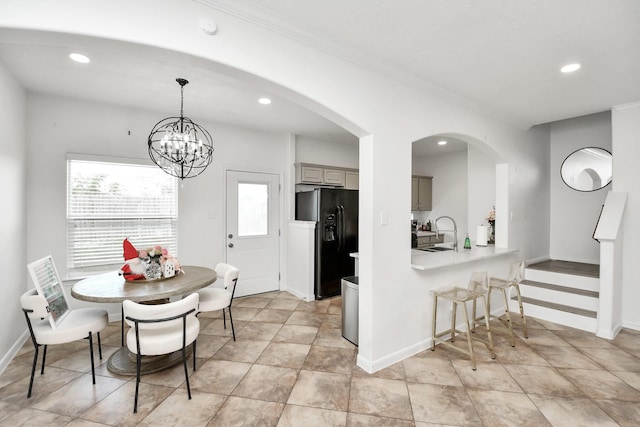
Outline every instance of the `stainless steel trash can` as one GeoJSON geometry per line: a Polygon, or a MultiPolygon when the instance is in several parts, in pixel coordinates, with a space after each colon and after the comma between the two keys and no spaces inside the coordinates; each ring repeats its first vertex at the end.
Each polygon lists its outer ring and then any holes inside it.
{"type": "Polygon", "coordinates": [[[342,336],[354,344],[358,346],[358,301],[359,297],[358,284],[358,276],[351,276],[342,278],[341,283],[342,305],[342,336]]]}

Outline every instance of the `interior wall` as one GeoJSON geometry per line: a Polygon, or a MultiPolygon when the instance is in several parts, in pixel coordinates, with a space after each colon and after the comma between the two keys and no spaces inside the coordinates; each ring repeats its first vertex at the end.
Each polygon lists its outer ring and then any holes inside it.
{"type": "Polygon", "coordinates": [[[550,124],[550,208],[550,257],[554,259],[599,264],[599,244],[592,237],[602,205],[611,186],[591,192],[584,192],[573,190],[564,183],[560,174],[561,166],[566,157],[578,149],[588,147],[600,147],[612,152],[612,132],[610,111],[596,114],[559,121],[550,124]]]}
{"type": "MultiPolygon", "coordinates": [[[[432,224],[435,219],[443,215],[451,216],[456,222],[458,230],[458,238],[459,242],[464,239],[464,235],[467,231],[467,208],[469,200],[468,183],[467,150],[414,158],[412,164],[412,174],[417,175],[432,176],[432,211],[414,212],[414,219],[431,220],[432,224]]],[[[446,233],[444,241],[452,241],[451,233],[446,233]]],[[[443,219],[442,228],[450,228],[443,219]]]]}
{"type": "Polygon", "coordinates": [[[614,303],[613,310],[622,309],[622,318],[624,327],[640,330],[640,310],[638,310],[637,303],[640,299],[640,290],[637,267],[640,256],[640,249],[636,240],[640,234],[640,180],[638,176],[638,160],[640,156],[640,145],[639,141],[640,129],[640,102],[630,105],[617,107],[612,110],[613,146],[613,191],[627,192],[627,202],[623,220],[622,249],[623,258],[622,263],[622,301],[614,303]]]}
{"type": "MultiPolygon", "coordinates": [[[[28,141],[29,149],[27,231],[28,259],[33,260],[52,254],[63,279],[66,273],[66,167],[65,154],[69,152],[105,156],[136,158],[149,162],[146,141],[149,131],[160,117],[155,113],[110,105],[45,95],[30,95],[28,99],[28,141]]],[[[216,263],[225,260],[225,168],[277,173],[288,177],[287,135],[265,133],[213,123],[199,123],[212,133],[214,144],[214,160],[204,173],[196,178],[183,180],[179,185],[179,213],[178,256],[182,264],[215,267],[216,263]]]]}
{"type": "Polygon", "coordinates": [[[359,165],[358,148],[358,142],[352,144],[344,143],[339,143],[301,136],[296,136],[296,163],[308,163],[331,166],[346,168],[358,169],[359,165]]]}
{"type": "Polygon", "coordinates": [[[20,296],[27,290],[26,201],[26,139],[25,135],[26,119],[26,95],[14,77],[13,78],[0,63],[0,128],[7,137],[0,139],[0,186],[3,204],[0,226],[0,243],[5,249],[3,258],[6,266],[3,270],[2,280],[3,304],[0,315],[0,372],[2,372],[17,349],[18,339],[27,331],[24,316],[19,307],[20,296]]]}
{"type": "MultiPolygon", "coordinates": [[[[235,16],[191,2],[168,0],[159,9],[152,0],[138,0],[134,8],[124,0],[96,3],[62,1],[68,6],[73,5],[73,15],[61,13],[60,1],[55,4],[41,0],[5,0],[7,13],[0,16],[0,24],[12,28],[30,28],[83,34],[138,43],[142,53],[145,45],[180,51],[210,61],[210,66],[265,86],[275,93],[318,112],[359,136],[360,204],[360,340],[358,364],[368,371],[379,369],[425,348],[430,328],[430,297],[421,278],[410,267],[411,252],[406,240],[407,208],[410,202],[411,143],[426,135],[452,133],[467,135],[481,140],[513,168],[514,174],[509,174],[510,199],[520,208],[526,200],[540,200],[539,182],[528,186],[523,178],[535,178],[546,169],[548,158],[541,160],[537,143],[544,143],[544,136],[486,113],[486,109],[467,104],[434,87],[426,89],[385,76],[235,16]],[[214,37],[207,37],[192,27],[203,15],[213,14],[220,30],[214,37]],[[179,22],[170,32],[156,23],[169,20],[179,22]],[[147,20],[149,10],[154,10],[156,20],[147,20]],[[512,183],[518,191],[511,198],[512,183]],[[38,10],[38,14],[24,12],[38,10]]],[[[547,250],[548,245],[534,238],[540,231],[517,215],[510,222],[509,243],[529,242],[533,257],[547,250]]],[[[101,125],[99,132],[108,131],[101,125]]]]}
{"type": "Polygon", "coordinates": [[[468,148],[468,210],[468,231],[472,244],[475,244],[476,238],[477,226],[482,225],[488,225],[487,217],[492,209],[495,209],[496,203],[496,165],[495,160],[488,157],[481,150],[470,144],[468,148]]]}

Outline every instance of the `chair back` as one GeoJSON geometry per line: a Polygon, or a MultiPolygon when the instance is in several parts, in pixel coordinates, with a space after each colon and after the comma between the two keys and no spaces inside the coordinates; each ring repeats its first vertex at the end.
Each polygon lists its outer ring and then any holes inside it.
{"type": "Polygon", "coordinates": [[[525,270],[525,261],[523,260],[512,264],[508,278],[508,282],[515,283],[519,283],[524,280],[525,270]]]}
{"type": "Polygon", "coordinates": [[[191,317],[195,318],[197,312],[199,296],[196,292],[182,299],[170,303],[150,305],[151,304],[141,304],[128,300],[123,301],[123,309],[126,323],[131,327],[135,327],[136,321],[138,321],[138,329],[143,330],[166,329],[182,325],[182,316],[191,317]]]}
{"type": "Polygon", "coordinates": [[[482,271],[478,272],[472,272],[470,280],[468,286],[468,290],[475,292],[479,292],[483,293],[488,292],[489,282],[489,276],[488,271],[482,271]]]}
{"type": "Polygon", "coordinates": [[[239,270],[235,267],[229,264],[223,263],[217,263],[215,270],[218,277],[223,279],[223,287],[233,294],[235,291],[235,286],[236,286],[239,274],[239,270]]]}
{"type": "Polygon", "coordinates": [[[171,303],[152,305],[139,304],[129,300],[123,301],[123,310],[126,322],[131,326],[131,330],[127,333],[127,346],[130,351],[138,355],[156,355],[167,354],[182,349],[196,340],[198,336],[200,323],[196,316],[200,294],[194,293],[180,300],[171,303]]]}
{"type": "Polygon", "coordinates": [[[20,299],[21,307],[29,319],[40,320],[49,317],[50,313],[48,304],[45,298],[38,293],[36,289],[31,289],[23,294],[20,299]]]}
{"type": "Polygon", "coordinates": [[[51,256],[50,255],[28,264],[28,269],[33,282],[38,293],[44,297],[47,303],[50,314],[48,318],[53,329],[70,313],[70,306],[66,297],[61,280],[51,256]]]}

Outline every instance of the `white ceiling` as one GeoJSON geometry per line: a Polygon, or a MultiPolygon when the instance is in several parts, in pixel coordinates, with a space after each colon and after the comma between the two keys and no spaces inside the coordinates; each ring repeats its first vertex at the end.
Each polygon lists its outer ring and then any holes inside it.
{"type": "MultiPolygon", "coordinates": [[[[212,7],[214,11],[225,11],[344,58],[414,84],[446,91],[469,105],[524,126],[529,126],[607,110],[612,106],[640,100],[640,0],[322,0],[192,0],[212,7]],[[582,63],[582,69],[570,75],[559,73],[559,67],[572,62],[582,63]]],[[[212,64],[174,52],[73,35],[58,35],[0,29],[0,61],[31,91],[97,100],[167,112],[167,106],[179,109],[179,88],[174,79],[182,76],[192,82],[185,89],[185,116],[279,132],[286,132],[333,141],[355,141],[354,137],[332,123],[290,102],[216,72],[212,64]],[[92,58],[91,64],[82,68],[68,61],[67,54],[71,48],[85,50],[92,58]],[[257,98],[264,95],[272,97],[275,101],[267,108],[256,103],[257,98]],[[186,63],[190,75],[183,75],[186,63]]]]}

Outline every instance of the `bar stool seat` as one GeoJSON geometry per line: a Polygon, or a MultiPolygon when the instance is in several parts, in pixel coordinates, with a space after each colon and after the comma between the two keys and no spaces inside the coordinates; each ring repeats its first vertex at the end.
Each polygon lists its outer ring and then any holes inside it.
{"type": "MultiPolygon", "coordinates": [[[[525,262],[520,261],[511,265],[511,269],[507,279],[496,278],[492,277],[489,281],[489,296],[487,305],[488,307],[486,313],[490,314],[489,319],[498,319],[501,315],[492,315],[490,309],[490,296],[492,291],[499,291],[503,296],[505,307],[505,315],[507,322],[507,328],[509,332],[511,340],[511,346],[515,348],[515,338],[513,332],[513,326],[509,310],[508,295],[511,288],[515,289],[518,302],[523,329],[524,338],[528,338],[528,333],[519,284],[524,280],[525,262]]],[[[474,313],[474,323],[481,319],[475,319],[474,313]]]]}
{"type": "Polygon", "coordinates": [[[485,271],[472,273],[468,288],[456,287],[432,290],[434,300],[432,330],[432,351],[435,351],[435,346],[437,342],[455,350],[470,356],[473,371],[477,370],[473,341],[477,341],[485,345],[489,349],[492,360],[496,357],[493,346],[493,343],[489,321],[486,321],[487,336],[487,340],[482,339],[475,335],[472,336],[475,326],[475,315],[477,302],[480,298],[486,312],[488,312],[488,306],[487,301],[489,278],[488,272],[485,271]],[[452,303],[452,319],[451,328],[436,334],[437,307],[439,298],[446,299],[452,303]],[[460,304],[462,305],[466,326],[466,332],[461,331],[456,328],[456,317],[457,309],[460,304]],[[468,346],[468,351],[454,345],[456,334],[466,334],[468,346]],[[466,303],[471,301],[473,305],[472,311],[473,315],[470,318],[466,303]],[[443,339],[444,335],[450,335],[449,340],[443,339]]]}

